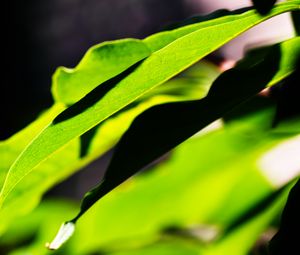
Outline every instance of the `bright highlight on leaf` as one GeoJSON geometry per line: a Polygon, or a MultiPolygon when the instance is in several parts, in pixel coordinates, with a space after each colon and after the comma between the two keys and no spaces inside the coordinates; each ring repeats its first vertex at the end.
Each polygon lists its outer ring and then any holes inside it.
{"type": "MultiPolygon", "coordinates": [[[[62,225],[52,242],[45,244],[49,250],[57,250],[65,243],[61,252],[74,255],[102,254],[115,255],[159,254],[164,255],[187,255],[248,254],[259,236],[281,211],[286,200],[288,192],[300,173],[300,135],[300,109],[295,84],[299,85],[300,55],[300,36],[276,44],[252,50],[237,64],[227,68],[221,65],[218,72],[215,66],[201,59],[250,28],[270,18],[286,12],[293,12],[295,30],[299,31],[297,20],[300,8],[300,0],[286,1],[273,7],[275,0],[253,1],[255,8],[246,8],[234,11],[220,10],[202,17],[195,17],[176,24],[171,28],[143,39],[125,39],[102,43],[91,48],[74,69],[59,67],[53,76],[52,93],[56,103],[29,126],[9,139],[0,143],[0,220],[0,248],[9,249],[13,240],[22,245],[10,254],[32,254],[47,255],[49,251],[44,248],[44,243],[52,238],[57,224],[73,217],[62,225]],[[33,218],[27,216],[39,203],[45,191],[113,148],[113,155],[104,177],[95,188],[86,194],[78,213],[77,204],[43,200],[37,211],[32,212],[33,218]],[[74,233],[75,223],[84,213],[76,228],[76,234],[67,242],[74,233]],[[137,172],[149,166],[146,173],[134,176],[137,172]],[[130,177],[130,181],[117,187],[130,177]],[[267,88],[268,93],[258,93],[267,88]]],[[[293,224],[285,211],[282,227],[275,241],[284,246],[285,233],[293,224]]],[[[289,213],[297,210],[288,204],[289,213]]],[[[292,193],[297,192],[297,184],[292,193]]]]}
{"type": "Polygon", "coordinates": [[[71,222],[65,222],[67,223],[63,223],[54,239],[51,243],[46,243],[46,247],[51,250],[55,250],[59,248],[73,235],[75,228],[75,224],[71,222]]]}
{"type": "Polygon", "coordinates": [[[73,219],[76,220],[82,215],[95,203],[101,198],[117,186],[146,166],[178,145],[205,127],[212,122],[223,116],[237,107],[246,100],[254,96],[267,86],[274,85],[274,76],[277,82],[284,79],[295,70],[297,62],[297,58],[287,56],[299,56],[300,52],[300,38],[298,37],[286,41],[280,44],[275,45],[249,53],[247,57],[241,61],[233,68],[221,74],[213,83],[206,97],[200,100],[186,102],[165,104],[156,106],[146,111],[137,117],[129,129],[123,136],[117,145],[114,154],[106,172],[103,181],[95,188],[86,194],[82,202],[80,213],[73,219]]]}
{"type": "Polygon", "coordinates": [[[268,152],[260,159],[258,163],[263,173],[272,184],[276,187],[281,187],[290,181],[290,180],[295,178],[300,175],[300,136],[291,139],[282,144],[279,145],[268,152]]]}
{"type": "MultiPolygon", "coordinates": [[[[87,255],[100,250],[105,249],[109,255],[115,255],[114,249],[121,246],[127,251],[129,255],[142,253],[149,248],[154,252],[164,243],[165,233],[172,233],[172,229],[162,231],[166,226],[170,226],[170,222],[177,222],[177,231],[180,236],[176,236],[176,241],[170,243],[163,251],[171,255],[178,249],[177,245],[183,241],[183,255],[188,251],[190,240],[197,245],[192,249],[199,250],[205,255],[211,254],[218,249],[220,255],[224,249],[229,253],[233,249],[238,250],[240,254],[244,254],[255,241],[263,230],[280,210],[284,202],[286,193],[259,211],[251,218],[246,218],[241,225],[233,228],[224,235],[224,229],[244,212],[253,208],[260,199],[270,195],[275,190],[260,172],[255,163],[264,153],[281,143],[290,139],[289,133],[280,137],[271,134],[269,129],[274,115],[275,105],[269,104],[252,112],[247,112],[247,105],[259,105],[259,101],[272,103],[266,98],[255,98],[242,107],[237,109],[242,115],[225,122],[224,126],[205,134],[191,138],[176,149],[163,164],[156,166],[147,173],[134,177],[129,184],[115,190],[98,203],[77,223],[75,235],[63,246],[63,254],[87,255]],[[132,242],[139,244],[139,248],[132,248],[132,242]],[[162,243],[155,241],[157,237],[162,237],[162,243]],[[243,199],[247,193],[247,199],[243,199]]],[[[38,209],[30,216],[43,223],[38,231],[32,225],[16,224],[16,228],[10,228],[11,236],[16,236],[20,228],[39,234],[32,246],[23,247],[23,251],[28,253],[33,251],[40,255],[48,254],[44,247],[44,243],[49,240],[56,232],[55,226],[64,219],[66,214],[71,215],[75,213],[78,208],[72,203],[53,201],[44,201],[38,209]],[[72,212],[67,210],[71,204],[72,212]],[[43,221],[47,217],[47,224],[43,221]]],[[[27,216],[21,220],[31,222],[27,216]]]]}
{"type": "Polygon", "coordinates": [[[217,18],[213,26],[200,28],[192,33],[184,35],[157,51],[156,51],[143,61],[138,63],[111,79],[96,88],[83,98],[56,117],[54,121],[40,133],[22,153],[10,168],[0,194],[0,205],[2,205],[7,196],[18,183],[35,167],[52,154],[64,146],[72,140],[78,137],[120,110],[155,87],[163,83],[198,61],[205,56],[248,29],[261,22],[276,15],[289,11],[299,9],[299,0],[283,3],[273,8],[270,14],[262,17],[254,11],[250,11],[240,14],[229,15],[225,21],[217,18]]]}
{"type": "MultiPolygon", "coordinates": [[[[8,197],[3,208],[0,211],[0,217],[7,220],[0,222],[0,233],[16,218],[35,207],[41,197],[49,188],[77,171],[105,153],[113,147],[128,128],[135,117],[147,109],[155,105],[170,102],[198,99],[205,96],[213,80],[218,76],[219,72],[216,66],[206,61],[202,61],[183,73],[144,96],[137,102],[94,129],[93,132],[71,142],[61,150],[55,153],[45,161],[38,165],[36,169],[26,176],[8,197]]],[[[31,125],[0,145],[1,154],[6,160],[0,161],[0,172],[5,173],[14,160],[30,141],[45,125],[45,121],[50,121],[60,108],[55,107],[48,111],[31,125]]]]}

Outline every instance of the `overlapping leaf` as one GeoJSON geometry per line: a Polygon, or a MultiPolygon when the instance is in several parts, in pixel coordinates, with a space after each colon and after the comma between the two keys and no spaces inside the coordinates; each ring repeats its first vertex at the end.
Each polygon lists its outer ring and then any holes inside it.
{"type": "Polygon", "coordinates": [[[299,206],[300,186],[300,182],[299,180],[292,189],[289,195],[289,197],[286,205],[282,215],[281,226],[279,231],[271,241],[270,250],[270,255],[278,255],[286,253],[292,253],[300,250],[299,247],[298,237],[300,222],[299,217],[300,211],[299,206]]]}
{"type": "Polygon", "coordinates": [[[61,148],[70,141],[78,137],[156,86],[164,82],[173,76],[177,74],[203,57],[249,28],[271,17],[287,11],[299,10],[299,0],[295,0],[279,5],[273,9],[269,15],[262,17],[252,11],[227,17],[226,22],[219,20],[215,20],[213,26],[201,28],[191,33],[181,37],[168,45],[153,53],[145,60],[137,63],[115,77],[105,82],[100,86],[93,90],[88,95],[56,117],[54,121],[40,133],[13,164],[8,173],[1,192],[0,201],[1,205],[9,193],[21,179],[25,177],[33,168],[48,157],[57,150],[61,148]]]}
{"type": "Polygon", "coordinates": [[[219,76],[213,84],[206,98],[196,101],[185,102],[173,104],[172,103],[154,107],[141,114],[133,123],[129,130],[127,131],[118,144],[114,155],[103,180],[100,185],[86,195],[82,203],[81,212],[74,220],[76,220],[99,199],[121,183],[141,169],[179,144],[213,121],[221,117],[238,105],[253,96],[267,86],[270,86],[286,77],[294,71],[300,54],[300,38],[294,38],[283,43],[259,50],[255,51],[237,65],[235,68],[228,71],[219,76]]]}
{"type": "MultiPolygon", "coordinates": [[[[48,159],[37,166],[36,170],[27,175],[7,198],[4,206],[0,212],[0,217],[6,221],[0,221],[0,233],[6,230],[5,229],[17,216],[26,214],[36,206],[44,192],[54,185],[89,163],[113,147],[129,126],[133,119],[147,108],[159,104],[167,102],[185,100],[190,100],[203,97],[207,94],[208,89],[219,72],[214,65],[206,61],[202,61],[184,72],[179,76],[173,79],[154,90],[149,94],[145,96],[119,113],[107,120],[91,132],[71,142],[62,149],[51,155],[48,159]]],[[[54,118],[56,113],[62,108],[56,104],[52,109],[43,114],[41,117],[25,129],[6,141],[0,144],[1,155],[0,172],[3,177],[1,181],[4,181],[5,174],[10,166],[18,155],[42,127],[48,123],[54,118]]]]}
{"type": "Polygon", "coordinates": [[[131,66],[144,59],[152,53],[161,49],[181,37],[200,29],[208,28],[220,23],[224,23],[239,18],[233,14],[242,13],[244,9],[233,12],[223,10],[217,11],[205,16],[196,17],[191,20],[187,20],[177,25],[177,29],[162,32],[149,36],[143,40],[133,39],[127,39],[109,42],[104,42],[89,49],[81,61],[74,69],[59,67],[53,77],[52,92],[55,100],[63,103],[67,105],[73,104],[83,97],[94,88],[124,71],[131,66]]]}
{"type": "MultiPolygon", "coordinates": [[[[244,222],[229,231],[224,231],[237,219],[274,191],[272,180],[262,174],[262,169],[258,163],[264,155],[279,145],[294,138],[295,134],[287,132],[280,136],[271,127],[275,109],[268,99],[262,99],[265,103],[263,108],[249,113],[244,109],[253,108],[257,103],[256,99],[239,110],[244,114],[237,119],[232,120],[224,127],[195,137],[187,141],[175,150],[167,161],[163,162],[158,168],[136,177],[129,183],[115,190],[88,212],[88,216],[79,221],[75,235],[62,249],[62,254],[90,254],[94,252],[104,251],[108,254],[118,254],[122,248],[124,254],[132,254],[155,251],[171,252],[177,249],[183,252],[190,249],[200,251],[205,255],[230,253],[234,251],[238,254],[246,254],[258,236],[281,209],[286,197],[286,193],[281,195],[244,222]],[[216,236],[210,241],[205,240],[205,234],[209,233],[210,229],[215,230],[216,236]],[[240,199],[246,196],[249,199],[240,199]]],[[[36,221],[40,221],[40,226],[32,227],[31,233],[38,233],[36,241],[30,246],[15,254],[24,254],[28,253],[40,255],[48,253],[43,246],[55,232],[52,225],[59,225],[64,213],[70,215],[75,209],[70,212],[70,205],[58,203],[55,210],[55,203],[46,203],[35,215],[36,221]]],[[[21,223],[17,224],[10,230],[10,239],[14,238],[14,231],[30,226],[30,217],[24,217],[26,225],[21,223]]],[[[60,254],[53,251],[49,254],[60,254]]],[[[8,240],[9,236],[4,236],[8,240]]]]}

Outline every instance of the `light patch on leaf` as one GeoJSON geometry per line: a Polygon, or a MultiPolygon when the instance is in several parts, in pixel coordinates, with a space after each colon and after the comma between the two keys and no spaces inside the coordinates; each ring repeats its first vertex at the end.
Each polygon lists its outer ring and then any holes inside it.
{"type": "Polygon", "coordinates": [[[75,228],[75,224],[71,222],[65,222],[67,223],[63,223],[54,239],[51,243],[46,243],[46,247],[51,250],[55,250],[61,247],[63,243],[64,243],[73,235],[75,228]]]}
{"type": "Polygon", "coordinates": [[[280,187],[299,175],[300,173],[300,135],[299,135],[279,145],[270,151],[263,155],[263,156],[258,163],[262,173],[275,187],[280,187]]]}
{"type": "Polygon", "coordinates": [[[210,124],[195,134],[193,137],[197,137],[202,136],[209,133],[219,129],[223,128],[224,124],[222,120],[220,119],[219,119],[215,121],[210,124]]]}

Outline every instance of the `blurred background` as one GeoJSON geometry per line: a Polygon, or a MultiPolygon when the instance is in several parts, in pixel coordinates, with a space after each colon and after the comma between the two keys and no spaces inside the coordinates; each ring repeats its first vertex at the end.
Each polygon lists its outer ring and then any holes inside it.
{"type": "MultiPolygon", "coordinates": [[[[82,57],[89,47],[104,41],[129,37],[138,38],[143,38],[164,28],[168,25],[194,15],[208,13],[220,8],[235,9],[251,5],[250,1],[243,0],[235,1],[211,0],[81,0],[46,0],[42,1],[34,0],[23,1],[19,0],[6,1],[4,8],[4,32],[3,39],[4,43],[2,60],[5,64],[1,70],[3,79],[2,84],[4,89],[1,100],[3,104],[1,116],[2,122],[6,125],[1,125],[0,136],[2,140],[17,132],[33,120],[44,109],[51,105],[52,101],[50,92],[51,76],[58,66],[74,67],[82,57]]],[[[223,58],[237,60],[242,56],[245,48],[250,47],[254,44],[266,44],[273,40],[278,41],[291,36],[292,32],[288,15],[284,14],[252,29],[222,48],[219,53],[223,58]]]]}
{"type": "MultiPolygon", "coordinates": [[[[0,132],[1,140],[6,139],[23,128],[37,117],[42,111],[51,106],[53,102],[50,91],[51,77],[58,66],[75,67],[90,46],[106,41],[129,37],[142,38],[159,31],[173,23],[195,15],[205,14],[221,8],[231,9],[231,10],[251,5],[251,1],[241,0],[237,1],[219,0],[50,0],[39,1],[35,0],[9,0],[4,4],[4,30],[3,40],[5,44],[3,48],[2,61],[5,65],[1,70],[3,76],[1,99],[1,127],[0,132]]],[[[237,61],[242,57],[247,49],[260,45],[283,40],[292,36],[293,32],[289,15],[284,14],[263,23],[245,33],[224,46],[208,58],[212,61],[221,60],[230,60],[237,61]]],[[[62,183],[53,188],[47,193],[46,197],[60,196],[78,200],[92,187],[99,181],[109,161],[111,153],[107,152],[103,157],[62,183]]],[[[211,230],[205,230],[207,234],[211,230]]]]}
{"type": "MultiPolygon", "coordinates": [[[[19,0],[12,0],[5,3],[4,19],[5,31],[4,39],[5,45],[3,49],[5,66],[1,69],[4,79],[2,83],[3,89],[1,95],[1,122],[6,124],[1,125],[0,134],[1,140],[8,138],[31,122],[45,109],[51,105],[53,101],[50,93],[51,77],[58,66],[75,67],[86,51],[93,45],[106,41],[129,37],[142,38],[159,31],[173,23],[195,15],[204,14],[223,8],[231,10],[251,5],[251,1],[247,0],[234,1],[212,0],[86,0],[51,0],[46,1],[32,0],[25,1],[19,0]]],[[[219,59],[236,60],[240,59],[247,48],[285,39],[293,35],[293,29],[291,25],[289,14],[283,14],[259,25],[230,42],[215,53],[219,59]]],[[[99,170],[106,167],[108,157],[95,164],[99,170]]],[[[72,185],[77,185],[77,177],[68,181],[72,185]]],[[[94,176],[87,178],[88,171],[85,175],[85,180],[93,182],[94,176]]],[[[86,190],[85,185],[81,182],[80,187],[86,190]]],[[[90,173],[95,174],[94,164],[90,173]]],[[[78,195],[79,197],[85,192],[80,190],[78,195]]],[[[65,192],[64,185],[59,191],[65,192]]]]}

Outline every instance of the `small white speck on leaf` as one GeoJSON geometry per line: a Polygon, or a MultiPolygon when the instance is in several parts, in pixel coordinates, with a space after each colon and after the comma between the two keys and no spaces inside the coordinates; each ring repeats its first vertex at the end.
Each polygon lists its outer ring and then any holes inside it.
{"type": "Polygon", "coordinates": [[[57,234],[51,243],[46,243],[46,247],[51,250],[55,250],[57,249],[71,237],[74,232],[75,228],[75,224],[71,222],[67,222],[62,224],[57,234]]]}

